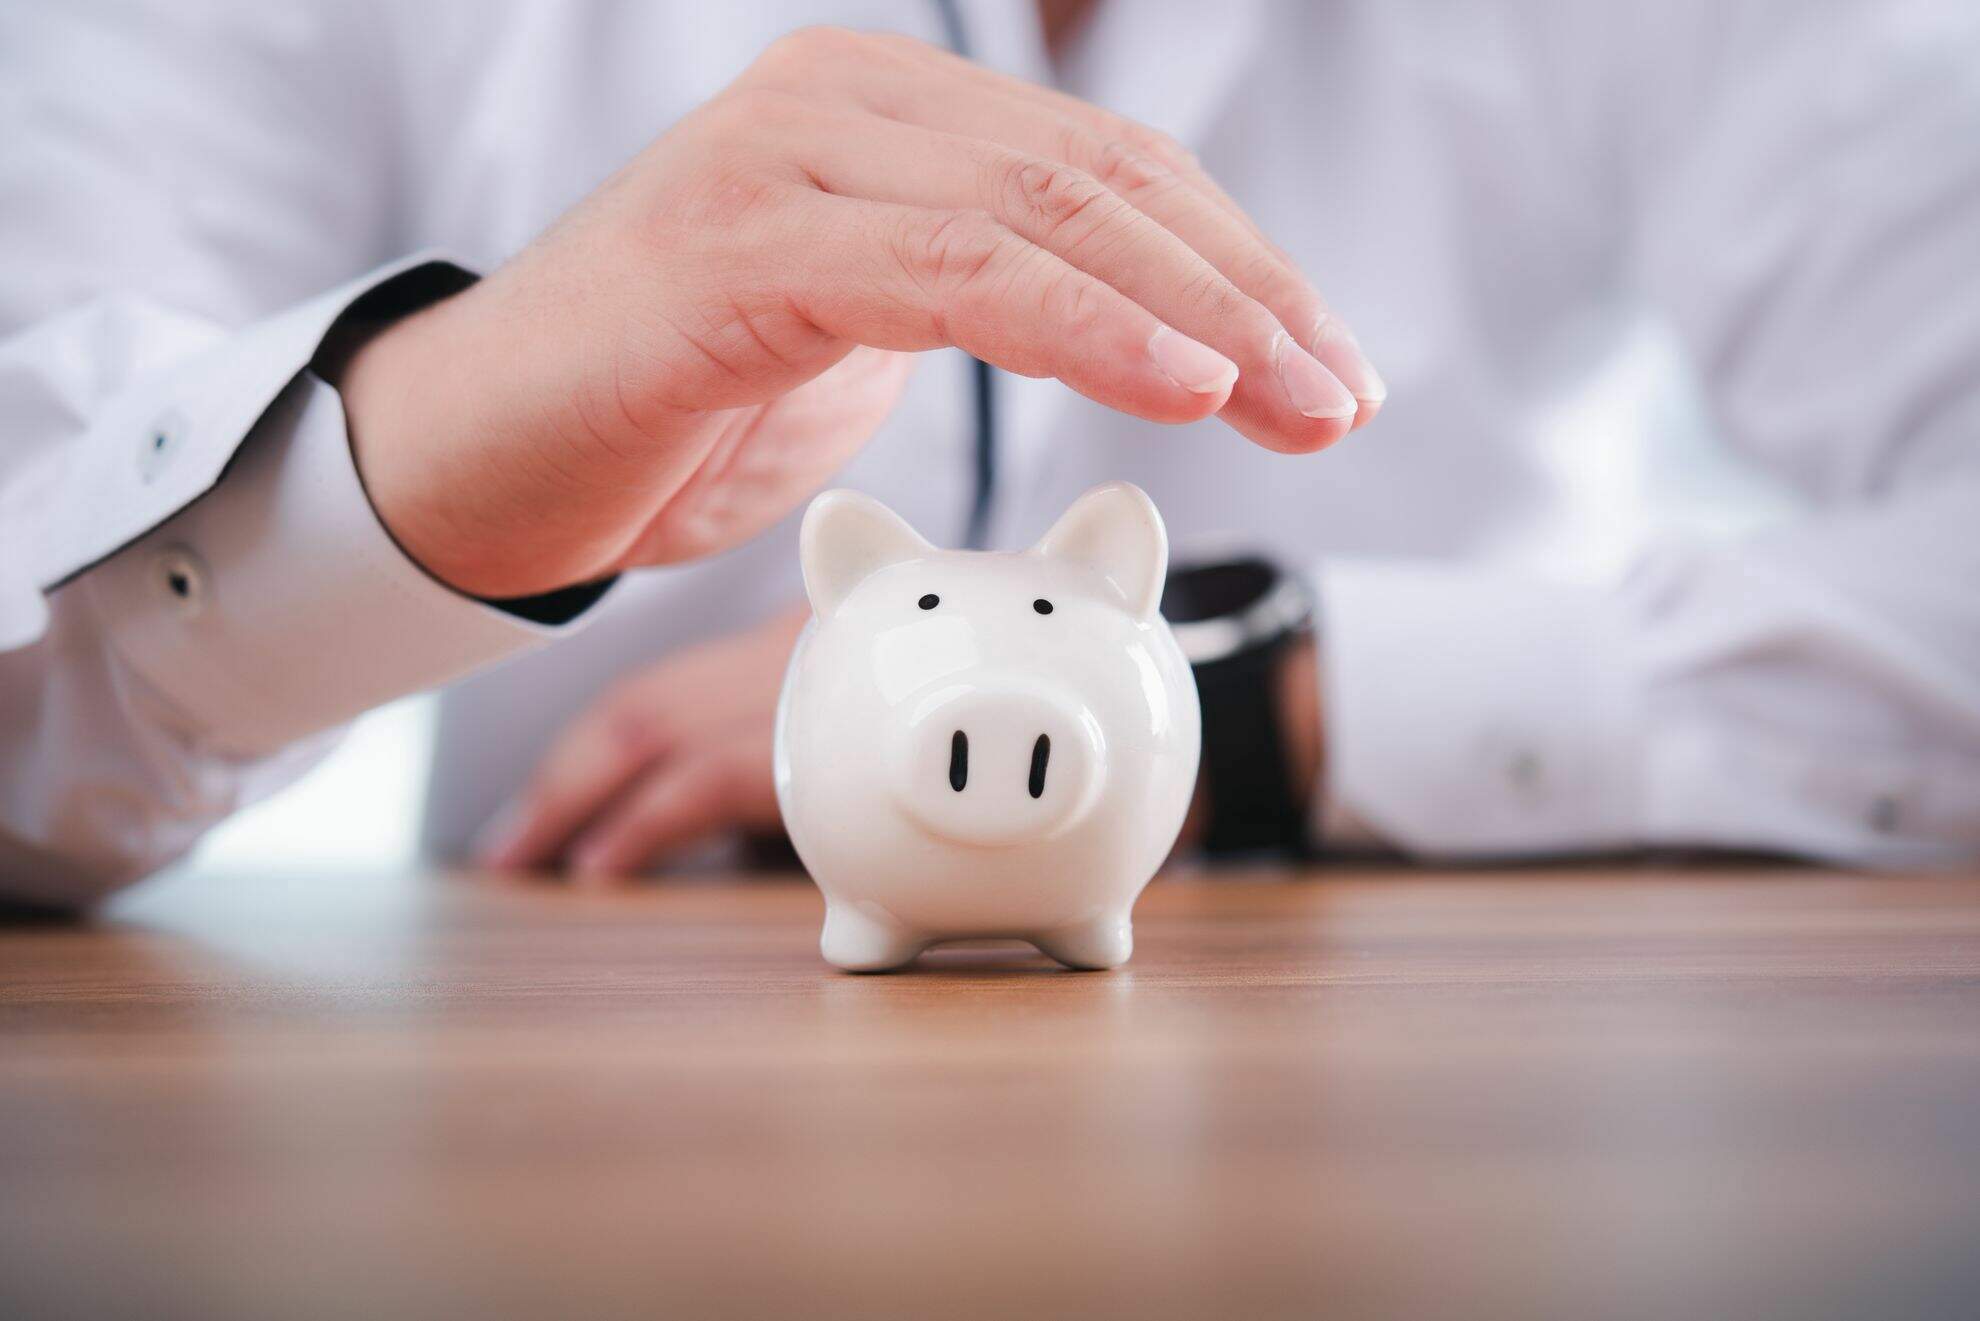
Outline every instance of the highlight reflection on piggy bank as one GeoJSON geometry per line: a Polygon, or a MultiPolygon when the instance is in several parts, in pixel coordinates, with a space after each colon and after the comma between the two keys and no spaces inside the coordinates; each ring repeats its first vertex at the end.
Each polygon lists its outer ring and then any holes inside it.
{"type": "Polygon", "coordinates": [[[1201,725],[1192,675],[1158,609],[1167,563],[1167,539],[1156,507],[1138,487],[1116,482],[1085,493],[1027,552],[1004,554],[937,550],[882,504],[851,491],[828,491],[811,503],[801,531],[801,564],[814,615],[792,658],[778,713],[775,770],[780,806],[793,843],[827,900],[822,955],[841,969],[869,971],[903,966],[937,940],[1015,936],[1074,968],[1114,968],[1130,957],[1132,905],[1173,844],[1193,790],[1201,725]]]}

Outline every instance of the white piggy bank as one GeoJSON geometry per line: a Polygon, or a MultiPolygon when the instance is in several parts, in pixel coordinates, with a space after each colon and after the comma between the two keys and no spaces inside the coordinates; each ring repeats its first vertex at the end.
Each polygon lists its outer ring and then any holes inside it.
{"type": "Polygon", "coordinates": [[[821,953],[840,969],[870,971],[901,967],[938,940],[1015,936],[1074,968],[1115,968],[1132,953],[1131,906],[1174,843],[1194,788],[1201,722],[1193,677],[1158,607],[1167,564],[1167,539],[1158,511],[1139,488],[1118,482],[1085,493],[1034,548],[1013,554],[936,550],[883,504],[849,491],[829,491],[812,502],[801,529],[801,566],[814,614],[792,657],[778,712],[774,777],[789,837],[827,900],[821,953]]]}

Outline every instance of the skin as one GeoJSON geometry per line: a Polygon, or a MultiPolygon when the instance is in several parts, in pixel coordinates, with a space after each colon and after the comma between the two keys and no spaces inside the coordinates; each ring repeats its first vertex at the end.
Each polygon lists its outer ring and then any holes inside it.
{"type": "Polygon", "coordinates": [[[752,630],[681,650],[620,680],[565,729],[533,772],[525,792],[491,821],[476,846],[480,861],[498,869],[560,869],[588,882],[635,875],[648,865],[712,837],[739,830],[770,831],[782,828],[771,770],[775,706],[788,660],[810,610],[803,606],[752,630]]]}
{"type": "MultiPolygon", "coordinates": [[[[1015,374],[1055,378],[1096,401],[1156,423],[1216,416],[1256,443],[1287,454],[1321,450],[1373,417],[1386,393],[1379,376],[1306,278],[1179,145],[1144,126],[902,37],[813,28],[777,41],[725,91],[680,121],[512,260],[468,290],[389,326],[358,347],[339,374],[357,464],[376,510],[400,546],[436,577],[469,594],[506,599],[720,552],[765,529],[812,494],[867,440],[896,402],[914,351],[954,345],[1015,374]]],[[[623,682],[574,724],[488,835],[484,858],[500,866],[569,867],[589,877],[622,874],[718,830],[773,823],[767,730],[796,616],[667,660],[623,682]]],[[[1046,24],[1064,38],[1083,16],[1076,1],[1046,24]]]]}

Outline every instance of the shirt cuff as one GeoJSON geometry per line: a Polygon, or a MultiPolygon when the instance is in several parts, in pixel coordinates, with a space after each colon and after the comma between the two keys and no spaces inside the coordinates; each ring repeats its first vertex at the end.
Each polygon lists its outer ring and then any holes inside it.
{"type": "Polygon", "coordinates": [[[77,583],[121,657],[172,702],[188,736],[225,755],[258,757],[405,693],[437,685],[569,630],[537,623],[457,593],[427,575],[398,548],[375,515],[354,468],[340,396],[314,374],[306,371],[281,393],[216,490],[81,577],[77,583]]]}
{"type": "Polygon", "coordinates": [[[141,380],[108,402],[70,452],[59,488],[47,494],[54,507],[80,514],[52,521],[32,540],[32,579],[50,590],[132,542],[212,488],[263,415],[317,353],[340,318],[363,302],[390,305],[429,289],[428,302],[473,280],[460,266],[425,253],[380,268],[223,339],[183,363],[141,380]]]}
{"type": "Polygon", "coordinates": [[[1637,844],[1640,834],[1640,700],[1622,613],[1607,593],[1486,568],[1350,558],[1327,561],[1317,576],[1326,619],[1321,676],[1326,748],[1322,821],[1355,820],[1393,846],[1420,857],[1486,858],[1616,850],[1637,844]]]}

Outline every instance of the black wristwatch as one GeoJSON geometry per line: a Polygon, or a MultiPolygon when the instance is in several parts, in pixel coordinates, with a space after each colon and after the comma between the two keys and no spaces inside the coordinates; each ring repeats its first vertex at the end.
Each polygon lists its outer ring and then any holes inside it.
{"type": "Polygon", "coordinates": [[[1277,666],[1286,648],[1314,631],[1314,600],[1303,579],[1260,557],[1246,557],[1174,567],[1167,578],[1161,608],[1195,674],[1203,717],[1202,764],[1209,810],[1204,849],[1216,858],[1259,853],[1303,855],[1308,851],[1307,806],[1295,795],[1278,703],[1277,666]]]}

